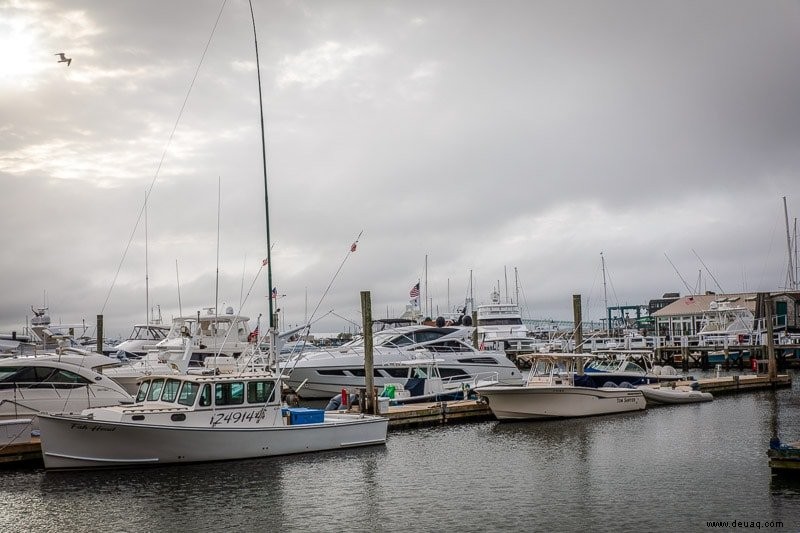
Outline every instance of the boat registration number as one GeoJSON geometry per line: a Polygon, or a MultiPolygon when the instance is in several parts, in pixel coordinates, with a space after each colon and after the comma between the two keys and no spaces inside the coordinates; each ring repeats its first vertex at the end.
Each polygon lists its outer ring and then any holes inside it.
{"type": "Polygon", "coordinates": [[[246,412],[239,411],[216,413],[211,416],[210,423],[211,426],[215,426],[225,424],[252,423],[251,422],[259,423],[265,418],[265,414],[263,410],[254,410],[246,412]]]}

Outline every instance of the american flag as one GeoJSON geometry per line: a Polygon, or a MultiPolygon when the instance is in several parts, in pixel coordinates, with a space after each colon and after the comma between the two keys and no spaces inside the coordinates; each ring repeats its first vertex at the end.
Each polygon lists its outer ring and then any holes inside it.
{"type": "Polygon", "coordinates": [[[413,286],[409,293],[411,298],[415,298],[419,297],[420,293],[419,286],[419,282],[413,286]]]}
{"type": "Polygon", "coordinates": [[[271,297],[275,299],[277,299],[278,295],[277,287],[275,287],[272,289],[272,293],[271,297]]]}

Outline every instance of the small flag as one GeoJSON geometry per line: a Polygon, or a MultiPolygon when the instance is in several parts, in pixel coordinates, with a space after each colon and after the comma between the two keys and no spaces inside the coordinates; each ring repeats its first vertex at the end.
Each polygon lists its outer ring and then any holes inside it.
{"type": "Polygon", "coordinates": [[[353,242],[355,243],[352,243],[350,248],[350,252],[355,252],[357,248],[357,243],[353,242]]]}
{"type": "Polygon", "coordinates": [[[411,289],[409,294],[411,298],[415,298],[419,297],[420,293],[419,286],[419,282],[418,282],[411,289]]]}
{"type": "Polygon", "coordinates": [[[689,305],[694,302],[694,298],[691,296],[690,296],[685,299],[685,304],[688,305],[689,305]]]}
{"type": "Polygon", "coordinates": [[[248,342],[254,342],[258,339],[259,333],[259,327],[257,326],[248,336],[248,342]]]}
{"type": "Polygon", "coordinates": [[[266,266],[268,263],[268,259],[263,259],[262,262],[262,266],[266,266]]]}
{"type": "Polygon", "coordinates": [[[272,291],[272,295],[270,296],[274,299],[277,299],[278,295],[277,287],[273,287],[272,291]]]}

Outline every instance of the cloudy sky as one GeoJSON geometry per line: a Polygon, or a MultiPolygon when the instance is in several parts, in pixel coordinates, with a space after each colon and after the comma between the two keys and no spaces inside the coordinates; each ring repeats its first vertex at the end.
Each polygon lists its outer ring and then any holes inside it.
{"type": "MultiPolygon", "coordinates": [[[[464,303],[471,273],[476,304],[487,301],[494,285],[514,298],[517,287],[528,318],[571,319],[573,294],[582,294],[585,318],[600,319],[604,303],[601,251],[606,261],[608,305],[644,304],[665,292],[777,290],[786,286],[788,257],[782,198],[787,196],[791,226],[800,209],[800,3],[789,1],[425,1],[254,1],[263,90],[273,276],[284,323],[297,324],[316,309],[314,331],[344,331],[360,320],[359,290],[371,290],[375,317],[401,314],[418,279],[434,315],[464,303]],[[362,231],[355,254],[349,247],[362,231]]],[[[102,312],[108,333],[122,336],[156,304],[166,319],[180,311],[188,315],[217,301],[256,317],[267,310],[265,209],[256,65],[249,6],[245,1],[0,1],[0,268],[0,333],[23,327],[34,306],[48,305],[54,322],[92,322],[102,312]],[[149,188],[146,238],[142,205],[149,188]],[[58,51],[73,59],[70,65],[56,62],[58,51]]]]}

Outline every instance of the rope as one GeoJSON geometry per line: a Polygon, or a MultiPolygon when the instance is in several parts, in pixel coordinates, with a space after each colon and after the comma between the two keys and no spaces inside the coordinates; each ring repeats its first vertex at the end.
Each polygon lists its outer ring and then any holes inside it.
{"type": "Polygon", "coordinates": [[[220,10],[214,23],[210,34],[181,106],[179,112],[169,136],[167,142],[160,159],[155,173],[147,190],[144,203],[139,213],[122,256],[103,305],[99,314],[103,314],[106,307],[110,299],[112,291],[118,278],[121,269],[131,245],[136,231],[141,221],[145,208],[146,204],[158,178],[168,150],[171,144],[185,109],[190,95],[217,27],[226,4],[228,0],[223,0],[220,10]]]}

